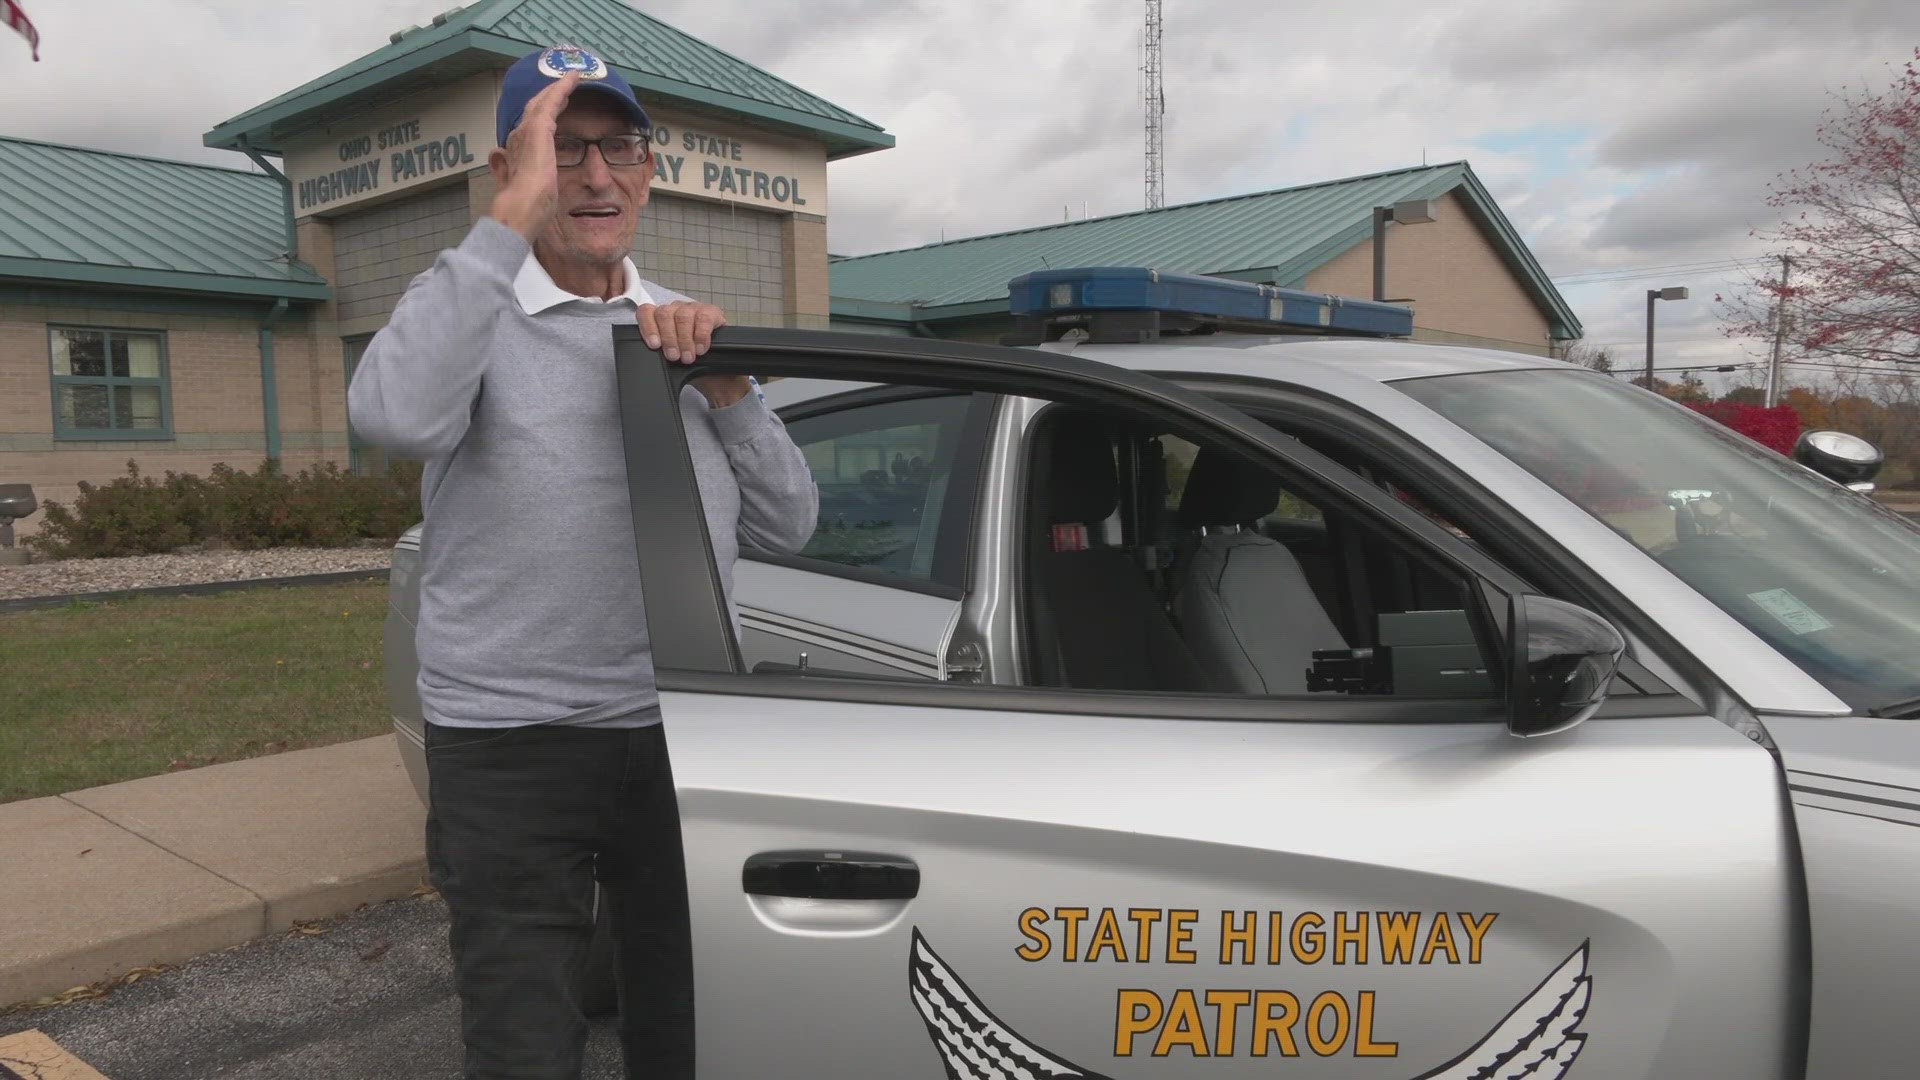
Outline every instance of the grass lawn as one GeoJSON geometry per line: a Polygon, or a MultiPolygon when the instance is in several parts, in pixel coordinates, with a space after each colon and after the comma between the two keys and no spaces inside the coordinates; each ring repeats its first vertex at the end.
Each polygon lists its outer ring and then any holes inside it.
{"type": "Polygon", "coordinates": [[[0,615],[0,670],[7,673],[0,727],[0,802],[50,795],[186,768],[373,736],[392,730],[384,691],[381,648],[387,584],[375,581],[338,585],[264,589],[201,597],[147,598],[0,615]]]}

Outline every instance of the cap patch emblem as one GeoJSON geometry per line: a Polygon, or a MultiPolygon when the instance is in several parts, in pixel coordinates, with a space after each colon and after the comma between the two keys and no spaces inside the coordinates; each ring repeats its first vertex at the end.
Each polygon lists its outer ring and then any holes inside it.
{"type": "Polygon", "coordinates": [[[538,64],[539,70],[550,78],[560,79],[571,73],[578,73],[584,80],[597,80],[606,78],[608,68],[596,55],[579,46],[561,45],[549,49],[541,54],[538,64]]]}

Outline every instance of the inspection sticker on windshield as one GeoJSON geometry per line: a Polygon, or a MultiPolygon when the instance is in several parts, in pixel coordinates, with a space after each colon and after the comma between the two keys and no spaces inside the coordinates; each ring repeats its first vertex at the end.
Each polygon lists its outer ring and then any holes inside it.
{"type": "Polygon", "coordinates": [[[1786,589],[1777,589],[1758,593],[1749,594],[1749,598],[1778,619],[1798,636],[1832,628],[1833,624],[1815,612],[1786,589]]]}

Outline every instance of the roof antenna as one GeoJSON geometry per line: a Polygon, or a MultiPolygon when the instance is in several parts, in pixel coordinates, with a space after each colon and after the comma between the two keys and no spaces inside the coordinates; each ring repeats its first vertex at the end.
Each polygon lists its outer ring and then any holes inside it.
{"type": "Polygon", "coordinates": [[[1145,166],[1146,210],[1158,210],[1164,205],[1165,161],[1164,134],[1165,98],[1163,84],[1163,0],[1146,0],[1142,67],[1145,78],[1145,166]]]}

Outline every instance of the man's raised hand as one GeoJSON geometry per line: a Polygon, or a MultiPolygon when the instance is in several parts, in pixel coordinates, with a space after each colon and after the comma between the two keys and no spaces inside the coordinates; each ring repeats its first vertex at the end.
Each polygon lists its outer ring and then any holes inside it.
{"type": "Polygon", "coordinates": [[[506,177],[493,199],[490,215],[532,242],[545,230],[558,211],[559,179],[554,145],[558,120],[581,76],[571,72],[530,99],[520,121],[509,135],[506,147],[493,150],[489,157],[497,175],[504,171],[506,177]]]}

